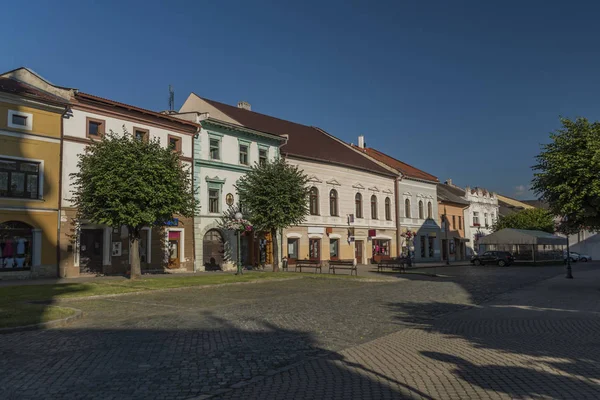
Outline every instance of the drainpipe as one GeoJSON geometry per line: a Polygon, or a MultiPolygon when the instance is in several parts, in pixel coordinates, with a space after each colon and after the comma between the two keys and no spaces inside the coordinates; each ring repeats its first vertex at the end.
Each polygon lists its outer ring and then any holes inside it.
{"type": "MultiPolygon", "coordinates": [[[[199,137],[200,132],[202,128],[201,126],[196,128],[196,132],[192,138],[192,189],[195,197],[196,196],[195,185],[195,172],[196,168],[194,156],[195,154],[195,142],[199,137]]],[[[193,271],[198,273],[198,267],[196,257],[196,231],[197,227],[195,219],[195,214],[196,210],[194,210],[194,215],[192,218],[192,224],[193,228],[192,232],[193,242],[193,271]]]]}
{"type": "Polygon", "coordinates": [[[396,247],[397,249],[396,254],[398,257],[401,253],[402,240],[401,235],[401,229],[399,207],[400,204],[399,199],[399,189],[400,177],[395,177],[395,188],[394,192],[395,198],[395,212],[396,228],[397,232],[396,237],[396,247]]]}

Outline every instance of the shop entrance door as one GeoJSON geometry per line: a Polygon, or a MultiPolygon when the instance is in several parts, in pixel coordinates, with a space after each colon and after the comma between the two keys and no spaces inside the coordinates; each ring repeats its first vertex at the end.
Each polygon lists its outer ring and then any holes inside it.
{"type": "Polygon", "coordinates": [[[168,240],[169,248],[169,259],[168,268],[172,269],[176,269],[180,267],[180,261],[181,257],[180,250],[180,240],[181,232],[177,231],[169,231],[168,236],[169,234],[169,242],[168,240]]]}
{"type": "Polygon", "coordinates": [[[104,232],[103,229],[82,229],[80,235],[80,273],[94,273],[99,274],[103,272],[103,236],[104,232]]]}
{"type": "Polygon", "coordinates": [[[358,264],[362,264],[363,262],[363,241],[361,240],[357,241],[355,241],[355,257],[357,261],[358,264]]]}

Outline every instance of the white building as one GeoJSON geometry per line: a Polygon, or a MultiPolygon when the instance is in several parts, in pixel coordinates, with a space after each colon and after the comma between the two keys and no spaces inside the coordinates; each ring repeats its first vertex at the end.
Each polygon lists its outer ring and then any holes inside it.
{"type": "Polygon", "coordinates": [[[361,135],[355,148],[389,169],[396,175],[397,223],[399,233],[397,245],[401,252],[406,254],[410,251],[416,262],[432,262],[441,260],[440,247],[440,227],[437,221],[438,212],[437,189],[438,179],[434,176],[376,150],[365,146],[364,137],[361,135]]]}
{"type": "MultiPolygon", "coordinates": [[[[76,220],[76,210],[71,200],[73,179],[69,175],[77,171],[77,164],[87,145],[111,131],[119,135],[123,134],[124,130],[140,140],[158,140],[164,147],[168,146],[179,152],[182,165],[191,171],[193,151],[193,138],[199,131],[199,125],[193,122],[185,121],[170,116],[73,90],[70,111],[63,120],[61,205],[60,226],[61,257],[60,264],[60,276],[76,276],[82,273],[124,273],[128,270],[130,262],[130,252],[127,229],[123,227],[109,227],[76,220]]],[[[193,219],[175,216],[165,227],[147,227],[140,241],[140,257],[142,270],[158,270],[165,269],[185,271],[193,271],[194,263],[193,232],[193,219]]]]}

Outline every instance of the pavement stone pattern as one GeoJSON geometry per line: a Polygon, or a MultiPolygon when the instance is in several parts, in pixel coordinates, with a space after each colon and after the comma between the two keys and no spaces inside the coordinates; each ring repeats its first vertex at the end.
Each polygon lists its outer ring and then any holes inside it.
{"type": "MultiPolygon", "coordinates": [[[[527,315],[515,319],[510,301],[500,296],[484,308],[465,309],[513,289],[524,287],[562,273],[562,267],[525,267],[497,268],[452,267],[437,271],[442,277],[402,274],[398,280],[374,283],[351,280],[303,279],[120,296],[108,299],[67,301],[63,304],[84,310],[85,317],[67,328],[0,335],[0,385],[3,389],[2,399],[198,399],[217,394],[224,398],[333,398],[478,398],[553,397],[550,388],[571,387],[580,398],[597,393],[598,355],[591,337],[598,331],[594,312],[559,323],[542,319],[533,323],[527,315]],[[523,378],[523,392],[501,392],[502,385],[523,378]],[[525,372],[537,370],[535,393],[525,372]],[[554,343],[565,350],[553,353],[554,343]],[[492,311],[505,319],[491,318],[492,311]]],[[[599,304],[596,299],[588,304],[591,310],[599,304]]],[[[530,294],[529,304],[538,297],[530,294]]]]}

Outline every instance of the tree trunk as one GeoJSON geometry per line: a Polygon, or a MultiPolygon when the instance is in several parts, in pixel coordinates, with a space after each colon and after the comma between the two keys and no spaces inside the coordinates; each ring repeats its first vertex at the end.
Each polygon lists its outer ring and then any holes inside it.
{"type": "Polygon", "coordinates": [[[129,238],[131,253],[130,278],[133,280],[141,278],[141,271],[139,249],[140,229],[131,227],[128,227],[129,234],[129,238]]]}
{"type": "Polygon", "coordinates": [[[273,260],[273,271],[275,272],[279,272],[279,253],[277,235],[277,230],[272,228],[271,233],[272,240],[273,260]]]}

